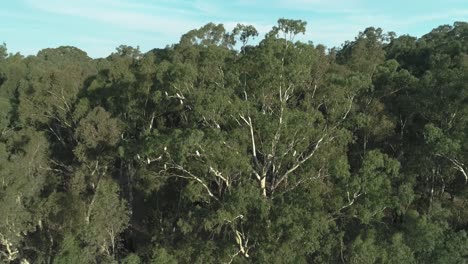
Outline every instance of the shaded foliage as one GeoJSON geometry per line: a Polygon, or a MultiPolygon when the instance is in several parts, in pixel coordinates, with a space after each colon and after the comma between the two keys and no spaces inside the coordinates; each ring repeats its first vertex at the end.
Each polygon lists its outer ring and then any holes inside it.
{"type": "Polygon", "coordinates": [[[42,50],[35,57],[8,54],[5,44],[0,47],[0,261],[7,263],[368,263],[464,263],[468,261],[468,174],[468,24],[463,22],[442,26],[419,38],[385,33],[379,28],[368,28],[339,48],[327,50],[324,46],[294,40],[299,35],[305,33],[306,21],[279,19],[277,25],[254,45],[250,42],[260,34],[253,26],[239,24],[229,33],[223,25],[210,23],[183,35],[177,44],[143,53],[137,48],[123,45],[105,59],[92,59],[79,49],[70,46],[42,50]]]}

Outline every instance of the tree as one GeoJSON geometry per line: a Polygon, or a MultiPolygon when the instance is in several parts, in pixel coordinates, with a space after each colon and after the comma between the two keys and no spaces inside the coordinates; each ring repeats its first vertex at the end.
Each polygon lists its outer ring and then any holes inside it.
{"type": "Polygon", "coordinates": [[[369,263],[465,263],[468,255],[467,221],[468,125],[468,23],[462,22],[441,26],[421,37],[399,36],[376,27],[368,27],[353,40],[328,50],[325,46],[296,40],[306,30],[307,22],[281,18],[263,38],[253,42],[260,34],[252,25],[239,24],[230,32],[221,24],[210,23],[183,35],[178,43],[144,53],[137,47],[122,45],[106,58],[90,59],[84,51],[69,46],[42,50],[35,56],[8,55],[5,44],[0,46],[0,234],[0,262],[15,263],[369,263]]]}

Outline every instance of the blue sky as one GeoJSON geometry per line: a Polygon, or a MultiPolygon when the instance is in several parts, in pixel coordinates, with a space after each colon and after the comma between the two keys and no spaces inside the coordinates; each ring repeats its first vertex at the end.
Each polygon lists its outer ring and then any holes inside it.
{"type": "Polygon", "coordinates": [[[341,45],[345,40],[352,40],[359,32],[369,26],[378,26],[387,31],[395,31],[398,35],[407,34],[419,36],[442,24],[451,24],[455,21],[468,21],[468,0],[285,0],[203,0],[33,0],[10,0],[2,2],[0,32],[0,42],[6,42],[9,52],[19,52],[25,55],[35,54],[42,48],[72,45],[84,50],[92,57],[106,57],[121,44],[137,46],[143,51],[178,42],[181,34],[210,22],[222,23],[229,29],[239,22],[253,25],[264,35],[275,23],[278,18],[302,19],[308,22],[307,32],[301,39],[323,44],[329,47],[341,45]]]}

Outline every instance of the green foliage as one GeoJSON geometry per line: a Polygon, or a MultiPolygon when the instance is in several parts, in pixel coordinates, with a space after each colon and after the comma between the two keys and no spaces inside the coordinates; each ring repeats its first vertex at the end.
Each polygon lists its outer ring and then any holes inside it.
{"type": "Polygon", "coordinates": [[[123,45],[106,58],[93,60],[74,46],[45,49],[30,57],[8,54],[4,44],[0,48],[0,263],[277,263],[466,263],[468,255],[468,187],[468,24],[463,22],[442,26],[419,38],[385,33],[379,28],[369,27],[338,49],[297,41],[295,37],[306,32],[306,21],[281,18],[266,36],[253,44],[259,33],[252,25],[239,24],[229,33],[223,25],[211,23],[183,34],[178,44],[144,53],[138,48],[123,45]]]}
{"type": "Polygon", "coordinates": [[[61,247],[53,263],[56,264],[63,264],[68,263],[72,264],[87,263],[93,263],[92,259],[88,252],[83,251],[83,250],[80,246],[79,242],[71,235],[66,235],[63,240],[61,247]]]}
{"type": "Polygon", "coordinates": [[[129,255],[125,257],[122,261],[123,264],[140,264],[141,262],[141,260],[139,256],[135,254],[129,254],[129,255]]]}
{"type": "Polygon", "coordinates": [[[111,181],[102,180],[98,184],[97,189],[89,208],[89,222],[83,230],[82,238],[87,246],[100,254],[104,254],[109,257],[114,255],[120,245],[119,236],[124,231],[128,224],[129,218],[127,207],[125,201],[121,201],[118,195],[118,185],[111,181]]]}

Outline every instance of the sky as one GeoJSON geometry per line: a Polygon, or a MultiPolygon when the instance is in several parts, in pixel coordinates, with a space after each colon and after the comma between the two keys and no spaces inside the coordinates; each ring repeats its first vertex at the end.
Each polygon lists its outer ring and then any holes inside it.
{"type": "Polygon", "coordinates": [[[300,19],[308,22],[306,34],[300,39],[329,47],[340,46],[345,40],[353,40],[359,32],[370,26],[380,27],[385,31],[393,31],[400,35],[407,34],[419,37],[439,25],[452,24],[456,21],[468,21],[468,0],[287,0],[110,0],[7,0],[2,2],[0,13],[0,42],[6,43],[9,52],[14,53],[19,52],[24,55],[35,55],[39,50],[67,45],[77,47],[85,51],[93,58],[105,57],[115,51],[115,48],[122,44],[138,47],[144,52],[154,48],[161,48],[178,42],[181,35],[192,29],[198,28],[210,22],[221,23],[230,30],[238,23],[254,25],[262,36],[269,31],[279,18],[300,19]]]}

